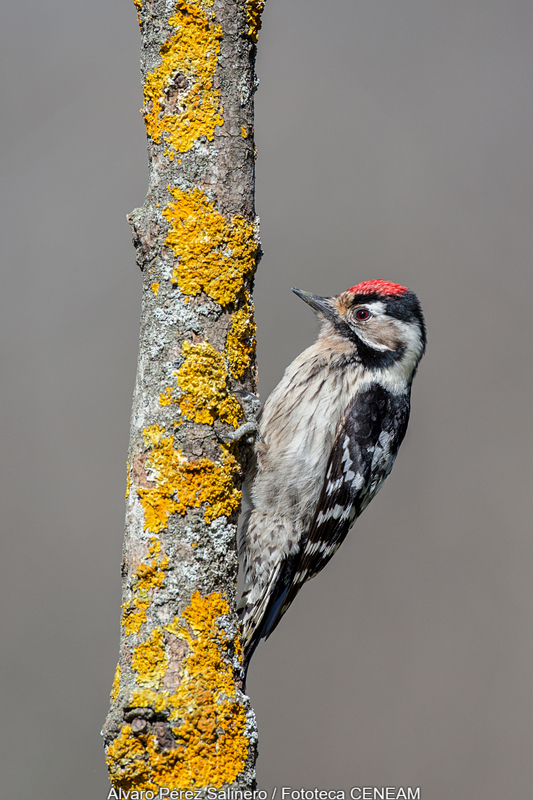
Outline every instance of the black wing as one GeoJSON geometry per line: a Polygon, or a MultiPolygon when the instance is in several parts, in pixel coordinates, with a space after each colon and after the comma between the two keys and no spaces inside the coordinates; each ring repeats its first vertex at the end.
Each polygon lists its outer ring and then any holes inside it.
{"type": "Polygon", "coordinates": [[[288,589],[275,617],[270,619],[266,636],[272,632],[304,583],[321,571],[341,545],[356,518],[361,514],[380,488],[390,472],[407,428],[410,406],[410,393],[393,394],[378,384],[372,384],[367,390],[358,393],[349,407],[332,448],[322,488],[308,536],[302,544],[298,556],[290,566],[292,574],[290,581],[285,578],[288,589]]]}

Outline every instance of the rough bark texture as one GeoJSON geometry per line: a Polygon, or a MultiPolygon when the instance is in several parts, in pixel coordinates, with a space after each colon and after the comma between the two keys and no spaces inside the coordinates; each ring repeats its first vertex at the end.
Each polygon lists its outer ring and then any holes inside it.
{"type": "Polygon", "coordinates": [[[116,790],[151,790],[254,785],[257,734],[254,713],[241,689],[241,651],[235,604],[237,565],[235,538],[245,444],[230,444],[222,437],[250,417],[252,406],[238,390],[255,388],[255,329],[251,291],[259,250],[254,194],[253,92],[256,86],[254,60],[262,1],[252,0],[135,0],[142,36],[141,72],[144,90],[143,113],[148,134],[149,186],[145,204],[130,215],[137,260],[143,274],[143,300],[138,368],[133,404],[128,465],[126,529],[123,558],[123,607],[120,657],[112,692],[112,706],[103,730],[111,781],[116,790]]]}

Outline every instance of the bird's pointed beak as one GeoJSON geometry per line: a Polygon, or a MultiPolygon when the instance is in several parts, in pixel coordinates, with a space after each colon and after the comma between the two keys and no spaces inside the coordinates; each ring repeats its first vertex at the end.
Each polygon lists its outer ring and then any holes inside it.
{"type": "Polygon", "coordinates": [[[335,312],[332,307],[330,298],[318,296],[310,293],[305,292],[296,288],[292,288],[292,291],[309,305],[317,312],[324,315],[328,319],[333,317],[335,312]]]}

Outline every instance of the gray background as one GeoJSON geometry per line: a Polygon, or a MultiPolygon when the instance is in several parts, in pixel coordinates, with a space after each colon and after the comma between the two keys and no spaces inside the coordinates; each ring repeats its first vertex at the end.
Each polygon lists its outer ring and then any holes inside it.
{"type": "MultiPolygon", "coordinates": [[[[385,277],[416,290],[426,312],[430,344],[415,384],[412,423],[392,477],[323,574],[305,588],[274,636],[257,650],[248,682],[260,729],[259,785],[338,789],[366,785],[421,786],[423,800],[522,800],[531,795],[533,738],[531,538],[531,344],[533,160],[533,3],[524,0],[268,0],[259,45],[257,111],[257,199],[265,255],[256,282],[261,394],[267,396],[289,361],[312,340],[317,327],[312,314],[289,290],[292,285],[320,294],[334,294],[366,278],[385,277]]],[[[137,343],[140,283],[125,214],[143,201],[146,185],[146,154],[138,66],[138,31],[133,4],[107,0],[17,0],[0,11],[1,149],[1,370],[0,400],[2,556],[0,564],[1,722],[0,796],[14,800],[100,800],[108,791],[100,735],[117,656],[125,462],[137,343]]]]}

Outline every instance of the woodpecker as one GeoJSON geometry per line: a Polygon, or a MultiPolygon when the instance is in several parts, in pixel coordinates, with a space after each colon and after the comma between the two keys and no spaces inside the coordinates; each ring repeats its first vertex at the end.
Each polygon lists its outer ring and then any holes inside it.
{"type": "Polygon", "coordinates": [[[254,455],[245,479],[245,493],[250,505],[239,531],[239,555],[243,566],[245,586],[239,609],[243,630],[245,680],[249,661],[260,640],[270,635],[304,583],[323,569],[344,540],[350,528],[381,487],[390,472],[407,429],[412,381],[426,346],[426,328],[417,295],[401,285],[379,279],[360,283],[337,296],[322,297],[295,289],[291,290],[315,310],[322,324],[317,341],[292,361],[260,412],[254,455]]]}

